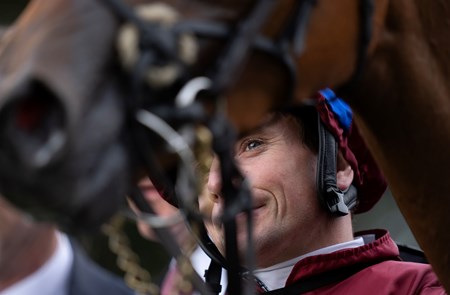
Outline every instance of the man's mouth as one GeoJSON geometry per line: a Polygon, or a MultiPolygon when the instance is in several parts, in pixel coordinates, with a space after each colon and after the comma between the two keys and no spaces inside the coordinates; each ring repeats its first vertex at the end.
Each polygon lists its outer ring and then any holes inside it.
{"type": "MultiPolygon", "coordinates": [[[[264,204],[256,204],[252,206],[252,208],[251,213],[253,218],[259,216],[261,211],[262,211],[265,206],[264,204]]],[[[223,225],[224,217],[223,210],[221,210],[221,213],[214,216],[213,217],[213,223],[217,226],[221,226],[223,225]]],[[[247,212],[243,211],[235,215],[236,222],[241,222],[238,220],[246,219],[248,215],[247,212]]]]}

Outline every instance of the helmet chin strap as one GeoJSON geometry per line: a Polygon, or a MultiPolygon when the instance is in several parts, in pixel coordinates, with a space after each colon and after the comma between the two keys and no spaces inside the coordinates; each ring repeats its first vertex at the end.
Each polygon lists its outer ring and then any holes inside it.
{"type": "Polygon", "coordinates": [[[331,133],[324,125],[318,116],[319,149],[318,153],[317,176],[318,198],[322,205],[334,216],[344,216],[348,214],[351,209],[355,207],[357,200],[357,191],[353,184],[349,186],[349,188],[343,191],[337,187],[337,167],[338,145],[335,138],[331,133]]]}

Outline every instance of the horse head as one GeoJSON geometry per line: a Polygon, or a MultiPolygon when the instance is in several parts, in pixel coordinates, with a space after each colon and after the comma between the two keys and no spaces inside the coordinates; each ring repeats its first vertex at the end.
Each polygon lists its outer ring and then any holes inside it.
{"type": "Polygon", "coordinates": [[[1,140],[1,186],[6,195],[13,196],[13,200],[42,216],[47,215],[46,205],[61,210],[60,222],[66,223],[73,218],[80,224],[96,224],[117,209],[112,206],[125,192],[129,174],[129,158],[121,138],[125,120],[124,99],[118,95],[118,84],[114,69],[112,45],[117,24],[115,18],[98,2],[74,1],[69,4],[58,1],[32,1],[18,21],[4,33],[0,44],[1,140]],[[105,210],[101,213],[88,204],[97,199],[105,210]],[[68,220],[61,220],[65,214],[68,220]]]}

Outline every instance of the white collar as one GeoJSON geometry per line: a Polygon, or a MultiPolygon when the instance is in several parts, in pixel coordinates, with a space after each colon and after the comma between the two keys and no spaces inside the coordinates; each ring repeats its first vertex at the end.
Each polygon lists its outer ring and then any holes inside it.
{"type": "Polygon", "coordinates": [[[359,237],[354,240],[325,247],[308,253],[295,258],[272,266],[267,268],[255,270],[254,275],[265,284],[268,289],[271,290],[279,289],[284,287],[287,279],[291,272],[295,264],[299,261],[307,257],[312,256],[331,253],[337,251],[344,249],[352,248],[356,248],[364,245],[364,241],[362,237],[359,237]]]}
{"type": "Polygon", "coordinates": [[[73,251],[69,241],[66,235],[59,233],[57,235],[57,247],[55,251],[48,261],[32,274],[6,289],[0,292],[0,295],[12,295],[35,294],[37,293],[45,295],[68,295],[68,290],[70,273],[73,262],[73,251]]]}
{"type": "MultiPolygon", "coordinates": [[[[203,278],[205,272],[209,267],[211,260],[211,258],[204,252],[202,248],[198,246],[193,252],[190,257],[191,262],[194,269],[199,275],[203,278]]],[[[219,295],[225,294],[226,289],[227,287],[227,283],[226,270],[222,268],[221,282],[222,290],[219,295]]],[[[175,267],[176,263],[175,259],[174,258],[171,262],[170,267],[175,267]]],[[[198,293],[193,293],[196,294],[198,293]]]]}

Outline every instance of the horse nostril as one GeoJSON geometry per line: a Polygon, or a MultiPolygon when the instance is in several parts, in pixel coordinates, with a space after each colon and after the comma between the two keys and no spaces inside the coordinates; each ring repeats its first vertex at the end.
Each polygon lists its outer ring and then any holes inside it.
{"type": "Polygon", "coordinates": [[[37,80],[32,80],[12,91],[14,92],[7,99],[7,103],[0,112],[0,150],[6,151],[7,154],[27,166],[38,168],[44,167],[54,160],[62,149],[66,141],[65,125],[66,121],[64,108],[61,101],[55,93],[41,81],[37,80]]]}

